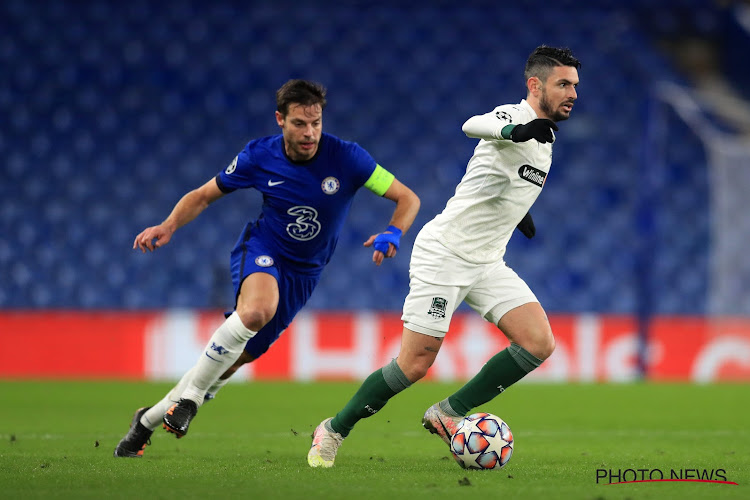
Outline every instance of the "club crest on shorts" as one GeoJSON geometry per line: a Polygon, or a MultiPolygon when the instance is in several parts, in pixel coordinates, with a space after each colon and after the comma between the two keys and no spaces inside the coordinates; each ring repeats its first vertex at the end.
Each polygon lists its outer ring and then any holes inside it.
{"type": "Polygon", "coordinates": [[[262,255],[255,258],[255,264],[261,267],[269,267],[273,265],[274,263],[273,259],[270,256],[266,255],[262,255]]]}
{"type": "Polygon", "coordinates": [[[435,297],[432,299],[432,303],[427,313],[429,315],[436,319],[445,318],[446,312],[447,300],[441,297],[435,297]]]}
{"type": "Polygon", "coordinates": [[[321,187],[324,193],[328,195],[333,195],[338,191],[340,187],[340,183],[338,179],[334,177],[330,176],[323,180],[321,187]]]}

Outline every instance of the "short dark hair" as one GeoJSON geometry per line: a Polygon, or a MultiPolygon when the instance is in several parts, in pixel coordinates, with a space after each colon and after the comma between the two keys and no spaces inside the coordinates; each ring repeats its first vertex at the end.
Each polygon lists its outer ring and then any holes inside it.
{"type": "Polygon", "coordinates": [[[321,109],[325,108],[326,102],[326,88],[322,85],[318,83],[301,79],[293,79],[288,81],[276,91],[277,110],[285,117],[288,113],[290,104],[294,103],[305,106],[320,105],[321,109]]]}
{"type": "Polygon", "coordinates": [[[530,55],[527,60],[524,72],[525,81],[532,77],[537,77],[544,83],[549,76],[553,67],[562,66],[570,66],[578,69],[581,65],[580,61],[572,55],[572,51],[568,48],[558,48],[541,45],[534,50],[530,55]]]}

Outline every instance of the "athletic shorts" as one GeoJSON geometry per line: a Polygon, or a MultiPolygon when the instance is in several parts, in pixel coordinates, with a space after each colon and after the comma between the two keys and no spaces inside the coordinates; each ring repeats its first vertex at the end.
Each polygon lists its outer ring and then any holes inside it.
{"type": "Polygon", "coordinates": [[[475,264],[458,257],[425,231],[421,231],[415,240],[410,263],[410,290],[405,300],[402,318],[405,327],[413,331],[436,337],[444,337],[448,331],[453,313],[463,300],[488,321],[496,325],[505,313],[521,305],[538,301],[526,283],[503,261],[486,264],[475,264]]]}
{"type": "Polygon", "coordinates": [[[269,274],[276,278],[279,290],[279,302],[275,315],[257,334],[248,341],[245,347],[245,351],[256,359],[266,352],[288,326],[296,315],[307,302],[320,279],[320,273],[310,274],[309,270],[305,273],[295,269],[293,265],[279,259],[257,238],[252,238],[239,243],[231,253],[230,265],[235,297],[238,297],[241,285],[245,278],[251,274],[262,272],[269,274]]]}

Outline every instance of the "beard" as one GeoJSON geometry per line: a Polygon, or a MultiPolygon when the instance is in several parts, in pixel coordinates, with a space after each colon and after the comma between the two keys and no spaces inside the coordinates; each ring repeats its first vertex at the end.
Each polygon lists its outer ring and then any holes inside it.
{"type": "Polygon", "coordinates": [[[569,113],[566,114],[558,109],[554,109],[547,96],[546,91],[542,88],[542,94],[540,98],[539,104],[540,108],[549,118],[555,122],[566,120],[570,117],[569,113]]]}

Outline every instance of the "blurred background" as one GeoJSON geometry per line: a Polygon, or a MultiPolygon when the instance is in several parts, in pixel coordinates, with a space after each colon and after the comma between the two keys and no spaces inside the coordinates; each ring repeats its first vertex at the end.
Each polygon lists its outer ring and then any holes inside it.
{"type": "MultiPolygon", "coordinates": [[[[750,7],[744,2],[701,0],[594,0],[585,2],[385,1],[70,1],[3,0],[0,6],[0,310],[5,338],[19,333],[10,326],[51,311],[119,314],[227,310],[233,306],[228,255],[246,221],[257,216],[261,202],[258,192],[239,192],[221,200],[176,234],[170,245],[148,256],[131,249],[134,237],[144,228],[161,222],[184,193],[202,184],[222,170],[251,138],[278,133],[274,117],[276,89],[290,78],[315,79],[329,87],[324,130],[361,145],[422,198],[422,209],[397,258],[376,269],[361,242],[386,227],[393,205],[363,190],[357,197],[333,259],[306,310],[323,317],[328,312],[398,315],[407,292],[410,249],[420,227],[441,211],[463,173],[476,142],[460,132],[466,118],[525,98],[523,67],[528,54],[539,44],[570,47],[581,61],[579,98],[570,120],[559,124],[552,169],[532,212],[538,233],[532,241],[516,233],[505,256],[508,263],[526,280],[551,316],[627,317],[640,343],[640,367],[646,362],[643,346],[654,317],[745,319],[750,313],[750,263],[744,246],[750,241],[750,138],[749,101],[750,7]]],[[[55,329],[55,317],[43,329],[55,329]]],[[[750,366],[750,353],[739,360],[750,366]]]]}

